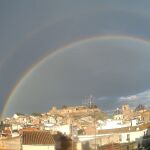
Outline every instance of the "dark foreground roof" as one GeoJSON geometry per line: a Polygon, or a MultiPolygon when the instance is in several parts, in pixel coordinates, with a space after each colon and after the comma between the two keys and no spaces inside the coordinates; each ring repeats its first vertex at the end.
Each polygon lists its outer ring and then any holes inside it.
{"type": "Polygon", "coordinates": [[[24,131],[22,137],[22,144],[25,145],[54,145],[55,143],[55,142],[51,134],[49,133],[51,132],[45,131],[24,131]]]}

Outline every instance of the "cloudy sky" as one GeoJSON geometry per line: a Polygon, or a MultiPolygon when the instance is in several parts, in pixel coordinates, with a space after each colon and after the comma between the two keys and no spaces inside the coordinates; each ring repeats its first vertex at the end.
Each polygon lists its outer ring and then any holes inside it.
{"type": "Polygon", "coordinates": [[[102,108],[106,110],[114,109],[115,107],[127,102],[134,106],[141,103],[149,107],[150,77],[150,29],[150,2],[145,0],[122,1],[118,0],[111,1],[103,0],[97,0],[93,1],[89,0],[75,0],[77,1],[63,0],[59,1],[53,0],[28,0],[22,1],[16,0],[12,1],[2,0],[0,2],[0,91],[0,111],[6,114],[11,114],[17,112],[29,113],[32,112],[46,112],[54,105],[60,107],[63,105],[80,105],[86,96],[92,94],[95,98],[95,102],[102,108]]]}

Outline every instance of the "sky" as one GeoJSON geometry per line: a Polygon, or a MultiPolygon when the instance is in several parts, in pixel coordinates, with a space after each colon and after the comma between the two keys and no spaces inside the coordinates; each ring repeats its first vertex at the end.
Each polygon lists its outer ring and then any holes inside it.
{"type": "Polygon", "coordinates": [[[59,1],[55,0],[30,0],[22,1],[16,0],[12,1],[2,0],[0,2],[0,92],[0,112],[4,114],[12,114],[16,112],[28,113],[35,112],[46,112],[53,106],[61,107],[63,105],[81,105],[86,96],[93,94],[95,103],[105,110],[110,110],[120,106],[124,103],[128,103],[133,106],[141,103],[149,107],[150,83],[149,77],[150,73],[149,67],[150,65],[150,29],[150,9],[149,11],[150,2],[145,0],[122,1],[118,0],[111,1],[105,0],[97,0],[93,1],[89,0],[78,0],[74,1],[66,0],[59,1]]]}

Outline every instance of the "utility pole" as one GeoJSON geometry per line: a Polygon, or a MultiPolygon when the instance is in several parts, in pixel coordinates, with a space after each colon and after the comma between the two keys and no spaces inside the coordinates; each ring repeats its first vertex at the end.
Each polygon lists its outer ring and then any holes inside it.
{"type": "Polygon", "coordinates": [[[72,118],[70,118],[70,115],[69,113],[69,117],[70,119],[69,122],[71,130],[71,150],[73,150],[73,124],[72,126],[73,122],[72,118]]]}
{"type": "Polygon", "coordinates": [[[96,120],[94,108],[93,107],[94,115],[94,122],[95,134],[95,150],[97,150],[97,146],[96,143],[97,145],[96,138],[96,120]]]}
{"type": "Polygon", "coordinates": [[[73,126],[71,122],[71,130],[72,142],[72,150],[73,150],[73,126]]]}
{"type": "Polygon", "coordinates": [[[95,110],[93,109],[95,109],[93,101],[94,101],[94,97],[91,95],[87,97],[87,107],[89,110],[89,112],[92,112],[93,110],[94,125],[94,138],[95,142],[94,140],[95,144],[95,150],[97,150],[97,146],[96,135],[96,117],[95,110]]]}
{"type": "Polygon", "coordinates": [[[112,146],[113,150],[116,150],[114,148],[114,144],[112,140],[112,146]]]}

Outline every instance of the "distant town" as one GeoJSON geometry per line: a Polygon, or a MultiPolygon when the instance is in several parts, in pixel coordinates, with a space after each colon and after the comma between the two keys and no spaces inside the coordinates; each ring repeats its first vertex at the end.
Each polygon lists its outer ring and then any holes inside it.
{"type": "Polygon", "coordinates": [[[15,114],[11,117],[7,117],[2,120],[0,124],[0,149],[11,150],[131,150],[150,149],[150,110],[145,108],[143,105],[139,104],[136,108],[132,108],[127,104],[115,109],[111,116],[104,112],[93,103],[90,100],[89,103],[83,105],[77,106],[69,106],[65,105],[60,108],[52,107],[48,112],[42,113],[33,113],[29,115],[18,113],[15,114]]]}

